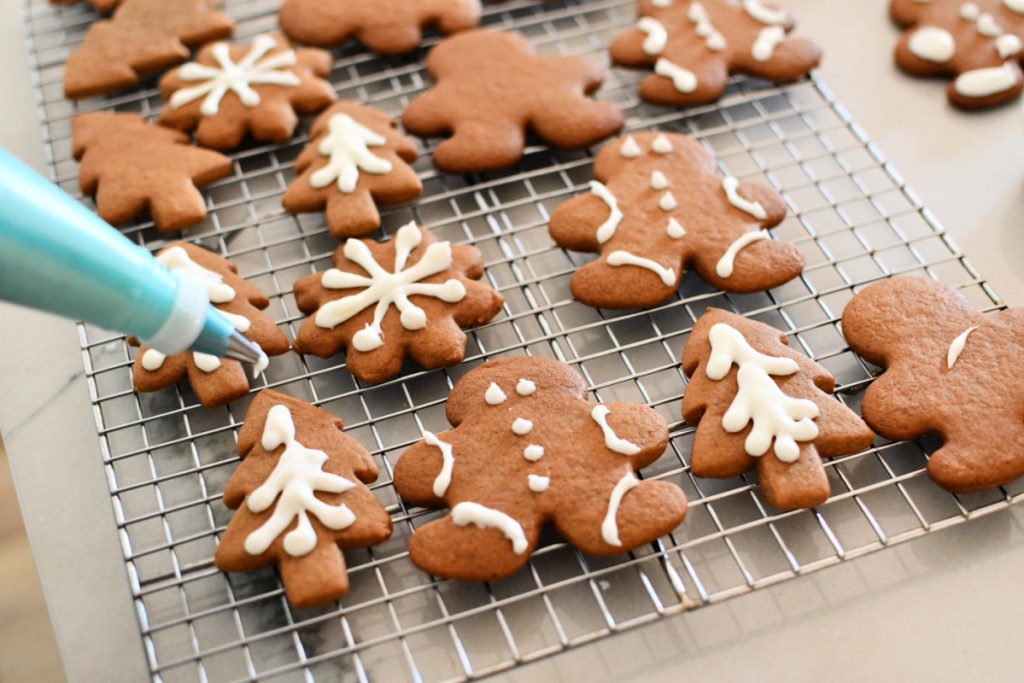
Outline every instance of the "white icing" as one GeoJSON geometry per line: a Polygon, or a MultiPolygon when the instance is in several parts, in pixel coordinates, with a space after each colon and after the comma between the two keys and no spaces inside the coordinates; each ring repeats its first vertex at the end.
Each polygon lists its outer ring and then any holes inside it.
{"type": "Polygon", "coordinates": [[[738,190],[739,184],[739,180],[732,176],[728,176],[723,179],[722,187],[726,194],[728,201],[735,207],[760,220],[765,220],[767,217],[767,213],[763,206],[758,202],[748,200],[739,195],[738,190]]]}
{"type": "Polygon", "coordinates": [[[221,367],[221,361],[218,357],[208,354],[196,352],[192,354],[194,363],[198,369],[209,374],[213,372],[221,367]]]}
{"type": "Polygon", "coordinates": [[[489,386],[485,393],[485,402],[489,405],[495,406],[504,403],[507,399],[506,395],[496,383],[492,382],[489,386]]]}
{"type": "Polygon", "coordinates": [[[965,72],[956,79],[954,86],[956,91],[962,96],[979,98],[989,96],[1012,89],[1017,83],[1017,75],[1012,66],[1012,62],[1008,62],[1001,66],[977,69],[965,72]]]}
{"type": "Polygon", "coordinates": [[[545,453],[543,446],[532,444],[524,448],[524,458],[529,461],[535,462],[541,459],[545,453]]]}
{"type": "Polygon", "coordinates": [[[533,422],[524,418],[516,418],[512,424],[511,428],[514,433],[520,436],[523,436],[530,433],[533,428],[533,422]]]}
{"type": "Polygon", "coordinates": [[[742,5],[747,14],[757,21],[764,24],[771,25],[784,24],[787,18],[787,14],[784,10],[771,8],[766,7],[760,0],[742,0],[742,5]]]}
{"type": "Polygon", "coordinates": [[[705,39],[706,46],[713,51],[723,51],[727,46],[725,38],[713,25],[707,12],[702,3],[695,1],[691,3],[687,16],[688,19],[696,25],[696,31],[699,36],[705,39]]]}
{"type": "Polygon", "coordinates": [[[665,26],[659,21],[651,17],[642,17],[638,22],[637,26],[639,30],[647,35],[642,45],[643,51],[650,56],[659,55],[665,48],[667,41],[667,32],[665,26]]]}
{"type": "Polygon", "coordinates": [[[979,16],[976,23],[977,31],[982,35],[988,37],[996,37],[1002,35],[1002,30],[996,18],[991,13],[984,13],[979,16]]]}
{"type": "Polygon", "coordinates": [[[442,441],[433,433],[425,430],[423,433],[424,442],[428,445],[438,448],[442,455],[442,468],[434,481],[432,489],[435,496],[439,498],[444,496],[451,482],[454,464],[453,446],[449,443],[442,441]]]}
{"type": "Polygon", "coordinates": [[[594,406],[591,412],[591,417],[600,427],[604,435],[605,445],[609,450],[623,455],[630,456],[634,455],[640,452],[641,448],[629,441],[621,438],[616,434],[607,421],[607,416],[610,412],[609,408],[603,404],[599,404],[594,406]]]}
{"type": "Polygon", "coordinates": [[[1010,10],[1019,14],[1024,14],[1024,0],[1003,0],[1003,4],[1010,10]]]}
{"type": "Polygon", "coordinates": [[[156,258],[173,273],[178,276],[186,276],[204,285],[211,303],[225,303],[233,301],[236,295],[235,290],[223,282],[223,278],[220,274],[205,268],[192,260],[185,249],[179,245],[163,250],[156,258]]]}
{"type": "Polygon", "coordinates": [[[266,353],[259,349],[259,356],[253,367],[253,379],[257,378],[266,371],[269,366],[269,359],[266,353]]]}
{"type": "Polygon", "coordinates": [[[670,183],[664,174],[660,171],[655,170],[652,173],[650,181],[651,188],[655,190],[661,190],[667,188],[670,183]]]}
{"type": "Polygon", "coordinates": [[[970,21],[976,21],[980,15],[980,9],[977,3],[973,2],[964,2],[959,9],[959,14],[961,18],[970,21]]]}
{"type": "Polygon", "coordinates": [[[520,378],[516,386],[517,393],[521,396],[528,396],[533,394],[537,389],[536,384],[530,380],[520,378]]]}
{"type": "Polygon", "coordinates": [[[513,551],[517,554],[522,554],[527,550],[529,545],[522,527],[514,518],[500,511],[489,508],[474,502],[460,502],[451,511],[451,518],[454,524],[461,526],[472,524],[481,528],[495,528],[501,531],[512,543],[513,551]]]}
{"type": "Polygon", "coordinates": [[[288,556],[299,557],[307,554],[315,548],[318,539],[307,514],[311,513],[327,528],[338,531],[349,528],[357,519],[345,504],[333,505],[326,503],[315,496],[316,491],[339,493],[355,488],[356,484],[342,477],[322,470],[329,457],[322,451],[307,448],[295,439],[295,428],[290,411],[283,405],[274,405],[268,413],[262,439],[262,447],[269,452],[283,445],[285,449],[265,482],[249,494],[245,503],[252,513],[258,514],[270,508],[277,501],[273,513],[261,526],[246,537],[244,547],[247,553],[257,555],[266,551],[274,541],[296,519],[297,527],[285,535],[283,546],[288,556]]]}
{"type": "Polygon", "coordinates": [[[217,43],[210,50],[217,67],[191,62],[182,66],[178,73],[180,80],[187,82],[201,82],[203,84],[180,89],[173,93],[169,101],[171,107],[176,109],[205,96],[199,111],[205,116],[213,116],[218,112],[221,100],[229,92],[234,92],[244,106],[252,108],[261,102],[260,95],[250,86],[264,84],[291,87],[297,87],[302,83],[296,74],[286,69],[298,63],[294,50],[289,49],[263,59],[265,55],[277,45],[276,39],[268,35],[259,35],[253,39],[250,49],[236,65],[230,57],[230,46],[226,43],[217,43]]]}
{"type": "Polygon", "coordinates": [[[380,175],[390,173],[393,169],[392,163],[375,155],[368,147],[384,145],[387,141],[385,137],[364,126],[347,114],[340,113],[332,116],[328,122],[328,132],[321,141],[318,147],[319,154],[329,158],[328,164],[319,169],[310,176],[310,185],[314,188],[320,189],[328,186],[336,181],[340,191],[344,193],[353,193],[358,183],[360,171],[380,175]]]}
{"type": "Polygon", "coordinates": [[[979,328],[972,326],[956,337],[950,345],[947,355],[947,369],[952,369],[959,358],[965,346],[968,336],[973,332],[979,328]]]}
{"type": "Polygon", "coordinates": [[[751,420],[754,424],[745,441],[745,451],[752,456],[763,456],[775,439],[774,452],[779,461],[790,463],[798,459],[800,450],[797,441],[810,441],[818,437],[818,428],[813,419],[819,416],[819,409],[813,401],[792,398],[784,393],[770,376],[789,376],[799,371],[799,366],[794,359],[772,357],[762,354],[750,346],[739,331],[725,323],[717,323],[710,329],[709,336],[712,351],[707,363],[706,374],[712,380],[722,380],[735,363],[738,367],[737,379],[738,389],[736,396],[723,417],[722,426],[727,433],[741,432],[751,420]]]}
{"type": "Polygon", "coordinates": [[[141,361],[141,364],[144,369],[148,371],[155,371],[161,368],[166,359],[166,355],[154,349],[147,349],[143,354],[141,361]]]}
{"type": "Polygon", "coordinates": [[[755,61],[763,63],[769,61],[774,55],[776,48],[785,41],[785,29],[781,26],[769,26],[761,29],[751,49],[751,54],[755,61]]]}
{"type": "Polygon", "coordinates": [[[667,8],[672,6],[672,0],[652,0],[652,6],[659,8],[667,8]]]}
{"type": "Polygon", "coordinates": [[[622,212],[619,208],[615,197],[606,186],[597,181],[591,181],[590,186],[590,190],[592,194],[602,200],[609,207],[610,213],[608,218],[597,230],[596,235],[599,243],[603,244],[613,237],[619,224],[624,216],[622,212]]]}
{"type": "Polygon", "coordinates": [[[620,146],[620,153],[622,157],[629,158],[635,158],[641,155],[642,151],[633,136],[629,134],[620,146]]]}
{"type": "Polygon", "coordinates": [[[678,222],[675,218],[670,217],[666,231],[669,236],[674,239],[679,239],[686,235],[686,231],[678,222]]]}
{"type": "Polygon", "coordinates": [[[664,212],[672,211],[678,208],[678,203],[674,196],[671,192],[665,192],[659,200],[659,206],[664,212]]]}
{"type": "Polygon", "coordinates": [[[247,318],[241,315],[235,314],[217,309],[219,313],[231,322],[235,329],[243,333],[248,332],[251,328],[251,321],[247,318]]]}
{"type": "Polygon", "coordinates": [[[531,491],[538,493],[544,492],[548,490],[550,483],[550,477],[532,474],[528,474],[528,485],[531,491]]]}
{"type": "Polygon", "coordinates": [[[697,87],[697,78],[694,73],[664,58],[659,58],[655,64],[654,73],[671,79],[676,90],[682,93],[691,93],[695,91],[697,87]]]}
{"type": "Polygon", "coordinates": [[[427,323],[425,311],[409,301],[409,296],[418,295],[433,297],[449,303],[461,301],[466,295],[465,286],[458,279],[450,279],[443,283],[423,283],[419,281],[449,269],[452,263],[452,249],[449,242],[436,242],[429,245],[418,262],[406,269],[406,263],[412,251],[422,244],[422,234],[413,222],[399,229],[395,239],[395,255],[394,272],[390,272],[376,262],[366,244],[357,239],[348,239],[343,252],[348,259],[362,267],[369,275],[365,276],[332,268],[324,273],[321,284],[327,289],[367,288],[362,291],[325,304],[319,310],[315,319],[317,326],[330,329],[348,320],[370,306],[376,304],[372,323],[367,325],[353,336],[352,344],[355,349],[362,352],[372,351],[384,344],[381,322],[392,304],[400,311],[400,321],[405,330],[423,329],[427,323]]]}
{"type": "Polygon", "coordinates": [[[607,256],[607,263],[612,266],[617,267],[625,265],[631,265],[647,269],[657,274],[662,281],[667,286],[672,287],[676,287],[676,277],[674,269],[665,267],[657,262],[647,258],[638,256],[630,252],[623,250],[616,250],[607,256]]]}
{"type": "Polygon", "coordinates": [[[740,250],[757,241],[768,239],[768,235],[764,232],[759,230],[745,233],[731,243],[724,255],[722,256],[716,265],[716,272],[719,277],[726,278],[730,277],[734,271],[734,265],[735,259],[740,250]]]}
{"type": "Polygon", "coordinates": [[[1000,58],[1005,59],[1018,55],[1022,49],[1022,42],[1020,38],[1013,34],[1003,34],[996,39],[995,46],[1000,58]]]}
{"type": "Polygon", "coordinates": [[[653,142],[651,148],[654,153],[664,155],[671,153],[674,149],[670,140],[663,134],[659,134],[653,142]]]}
{"type": "Polygon", "coordinates": [[[610,545],[618,547],[622,545],[620,538],[616,517],[621,501],[625,494],[639,485],[639,481],[633,472],[628,472],[617,482],[610,495],[609,506],[601,526],[601,532],[603,540],[610,545]]]}
{"type": "Polygon", "coordinates": [[[926,26],[915,31],[908,43],[908,47],[911,53],[924,60],[936,63],[944,63],[948,61],[954,56],[956,49],[955,40],[949,31],[935,26],[926,26]]]}

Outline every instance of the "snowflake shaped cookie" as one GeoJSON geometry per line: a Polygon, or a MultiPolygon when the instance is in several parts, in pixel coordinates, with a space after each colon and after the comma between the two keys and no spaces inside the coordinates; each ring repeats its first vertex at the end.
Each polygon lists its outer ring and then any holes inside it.
{"type": "Polygon", "coordinates": [[[394,120],[383,112],[352,102],[339,102],[323,113],[312,126],[309,144],[296,161],[296,172],[300,175],[289,187],[281,201],[287,210],[299,213],[326,210],[327,227],[336,239],[369,234],[380,226],[380,216],[376,203],[394,204],[413,200],[422,193],[422,183],[409,165],[417,156],[413,142],[397,131],[394,120]]]}
{"type": "Polygon", "coordinates": [[[643,405],[624,403],[589,403],[584,378],[567,366],[551,359],[522,357],[493,360],[467,373],[454,387],[445,408],[454,430],[430,434],[401,454],[394,471],[394,488],[408,503],[428,507],[450,507],[449,515],[418,527],[410,540],[410,557],[418,567],[437,577],[488,581],[510,575],[525,565],[536,546],[544,523],[551,522],[571,544],[593,555],[613,555],[644,545],[677,527],[686,513],[687,501],[681,489],[665,481],[641,481],[634,473],[661,457],[668,443],[668,427],[657,412],[643,405]]]}
{"type": "Polygon", "coordinates": [[[886,369],[865,392],[861,406],[865,421],[883,437],[896,440],[914,439],[926,434],[937,435],[944,444],[927,459],[927,474],[942,487],[953,492],[972,492],[1007,484],[1024,474],[1024,428],[1021,417],[1024,395],[1020,369],[1024,364],[1024,308],[1015,308],[988,313],[979,312],[957,289],[920,276],[892,277],[864,288],[847,305],[842,318],[842,332],[853,350],[870,363],[886,369]]]}
{"type": "Polygon", "coordinates": [[[640,87],[640,95],[650,102],[667,105],[693,105],[715,101],[725,92],[730,72],[744,73],[776,82],[790,81],[805,75],[820,62],[821,51],[817,44],[806,39],[788,37],[795,23],[790,12],[756,0],[638,0],[638,26],[618,36],[610,46],[610,55],[617,65],[638,68],[653,68],[654,73],[644,78],[640,87]]]}
{"type": "Polygon", "coordinates": [[[342,433],[343,423],[325,410],[266,389],[258,394],[248,411],[238,439],[238,451],[243,459],[227,483],[224,493],[224,505],[236,511],[219,542],[214,561],[222,571],[251,571],[277,563],[288,600],[297,607],[308,607],[327,603],[342,597],[350,588],[341,547],[363,547],[384,541],[392,534],[390,517],[365,484],[375,481],[379,473],[370,455],[354,439],[342,433]]]}
{"type": "Polygon", "coordinates": [[[1024,74],[1021,69],[1021,61],[1024,57],[1024,0],[891,0],[890,15],[897,24],[906,29],[895,51],[896,64],[907,73],[922,76],[944,76],[953,78],[947,89],[947,98],[955,105],[973,109],[991,107],[1016,99],[1024,88],[1024,74]]]}
{"type": "Polygon", "coordinates": [[[814,507],[827,499],[830,488],[821,457],[836,457],[869,447],[874,436],[858,416],[831,395],[835,387],[834,378],[820,365],[789,348],[785,335],[769,326],[713,307],[701,316],[690,335],[683,353],[683,370],[690,379],[683,401],[683,416],[689,424],[697,426],[691,457],[692,472],[700,477],[731,478],[755,468],[767,501],[776,508],[786,509],[814,507]]]}
{"type": "Polygon", "coordinates": [[[186,131],[196,130],[196,139],[202,146],[220,149],[231,149],[238,146],[248,130],[260,142],[284,142],[290,139],[298,122],[298,114],[313,114],[328,106],[336,97],[331,85],[324,79],[330,72],[333,60],[328,52],[314,49],[292,49],[281,36],[263,34],[255,37],[247,48],[221,41],[204,47],[193,61],[170,72],[161,79],[160,86],[167,104],[160,118],[160,124],[186,131]]]}
{"type": "Polygon", "coordinates": [[[692,267],[706,282],[726,291],[749,292],[769,289],[790,280],[802,271],[803,260],[795,246],[772,240],[764,230],[780,223],[787,213],[784,199],[770,187],[741,181],[719,173],[713,158],[696,140],[679,134],[637,133],[612,141],[596,156],[590,192],[563,203],[552,214],[549,229],[554,241],[568,249],[600,253],[600,258],[579,268],[570,282],[574,297],[589,305],[610,308],[630,308],[656,305],[676,292],[685,267],[692,267]]]}
{"type": "Polygon", "coordinates": [[[327,358],[347,349],[347,367],[352,374],[363,381],[376,382],[399,373],[406,354],[428,369],[455,365],[463,360],[466,337],[460,327],[479,325],[491,319],[502,308],[502,296],[477,280],[483,275],[482,257],[476,248],[436,241],[430,233],[412,223],[400,229],[392,240],[386,243],[349,239],[334,255],[335,268],[305,277],[295,284],[295,295],[300,310],[313,316],[304,322],[294,344],[295,351],[327,358]]]}

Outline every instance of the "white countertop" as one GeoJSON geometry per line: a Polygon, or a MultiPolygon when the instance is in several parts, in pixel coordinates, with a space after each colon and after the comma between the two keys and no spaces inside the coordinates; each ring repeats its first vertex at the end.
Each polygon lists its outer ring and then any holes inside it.
{"type": "MultiPolygon", "coordinates": [[[[1024,510],[1019,506],[880,552],[586,646],[508,674],[512,680],[663,680],[669,672],[688,679],[735,680],[948,680],[1019,679],[1024,665],[1019,630],[1024,598],[1024,510]]],[[[886,21],[886,0],[788,0],[802,21],[802,30],[826,46],[820,77],[935,215],[981,275],[1010,305],[1024,305],[1024,185],[1024,117],[1019,103],[990,112],[965,114],[946,105],[943,81],[914,80],[899,74],[891,64],[891,50],[899,32],[886,21]]],[[[120,679],[135,680],[145,669],[131,617],[128,631],[95,640],[87,630],[93,605],[78,599],[90,579],[115,591],[123,584],[117,550],[106,554],[111,562],[92,560],[104,554],[75,547],[73,524],[102,523],[109,509],[76,516],[68,507],[57,516],[70,529],[62,548],[37,541],[54,517],[46,503],[25,494],[43,489],[70,502],[84,486],[106,490],[94,443],[68,444],[65,435],[92,428],[92,420],[85,391],[62,391],[82,368],[73,326],[52,324],[45,316],[0,307],[0,359],[17,354],[22,372],[0,363],[4,387],[19,386],[19,391],[0,394],[0,417],[28,527],[68,670],[73,680],[97,680],[113,657],[121,656],[120,679]],[[31,423],[42,402],[58,402],[64,417],[47,430],[31,423]],[[26,329],[54,332],[54,337],[27,345],[21,341],[26,329]],[[60,581],[77,557],[77,585],[60,581]],[[32,369],[44,361],[55,370],[42,379],[32,369]],[[66,450],[85,451],[69,466],[66,450]]],[[[41,169],[44,162],[21,37],[20,0],[0,1],[0,144],[41,169]]],[[[120,611],[132,609],[128,594],[101,609],[120,611]]],[[[109,543],[117,543],[111,524],[109,543]]]]}

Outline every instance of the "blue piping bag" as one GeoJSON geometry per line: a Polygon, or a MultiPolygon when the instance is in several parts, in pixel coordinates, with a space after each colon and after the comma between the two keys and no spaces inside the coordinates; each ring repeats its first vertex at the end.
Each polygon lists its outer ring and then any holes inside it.
{"type": "Polygon", "coordinates": [[[205,287],[193,279],[176,277],[146,250],[132,243],[86,207],[0,147],[0,299],[136,336],[146,345],[168,355],[189,350],[256,364],[261,354],[259,348],[243,336],[210,304],[205,287]]]}

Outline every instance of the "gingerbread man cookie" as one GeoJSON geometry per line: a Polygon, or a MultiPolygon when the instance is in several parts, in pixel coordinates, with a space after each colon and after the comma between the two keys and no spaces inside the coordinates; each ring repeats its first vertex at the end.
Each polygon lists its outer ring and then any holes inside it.
{"type": "Polygon", "coordinates": [[[369,2],[362,0],[285,0],[279,12],[280,24],[287,34],[304,43],[326,47],[336,46],[354,37],[371,50],[388,55],[395,55],[412,51],[421,44],[423,26],[435,26],[443,33],[448,34],[474,27],[479,23],[481,12],[480,0],[376,0],[369,2]]]}
{"type": "Polygon", "coordinates": [[[295,172],[300,175],[289,187],[281,200],[287,210],[298,213],[326,210],[327,227],[336,239],[368,234],[380,227],[380,216],[375,202],[394,204],[413,200],[422,193],[422,183],[410,165],[417,157],[416,149],[411,140],[397,131],[395,121],[386,113],[352,102],[338,102],[317,119],[310,132],[310,142],[297,159],[295,172]]]}
{"type": "Polygon", "coordinates": [[[985,314],[974,309],[964,296],[950,286],[921,277],[901,276],[875,283],[862,290],[848,303],[842,318],[842,331],[853,350],[869,362],[886,369],[867,389],[861,407],[866,422],[883,437],[896,440],[913,439],[926,434],[938,435],[945,444],[928,459],[927,472],[941,487],[954,492],[973,492],[1005,484],[1024,474],[1024,424],[1021,417],[1024,401],[1024,385],[1019,368],[1024,367],[1024,309],[1011,309],[985,314]]]}
{"type": "Polygon", "coordinates": [[[640,95],[650,102],[667,105],[695,105],[714,101],[724,93],[730,73],[744,73],[776,82],[792,81],[805,75],[820,63],[821,49],[814,41],[788,36],[795,24],[792,14],[786,10],[755,0],[638,0],[638,26],[618,36],[609,48],[613,62],[622,66],[637,68],[653,68],[654,73],[644,78],[640,87],[640,95]]]}
{"type": "MultiPolygon", "coordinates": [[[[263,292],[237,275],[237,267],[226,259],[195,245],[179,242],[162,249],[156,258],[178,277],[194,279],[205,286],[211,303],[247,338],[262,349],[264,355],[254,374],[260,374],[267,366],[267,357],[285,353],[289,347],[287,338],[262,311],[269,306],[269,300],[263,292]]],[[[242,397],[249,392],[249,384],[244,367],[240,362],[200,353],[183,353],[167,356],[155,350],[141,347],[133,365],[134,389],[138,392],[158,391],[187,378],[199,402],[206,407],[214,407],[242,397]]]]}
{"type": "Polygon", "coordinates": [[[692,267],[706,282],[726,291],[744,292],[762,291],[781,284],[802,273],[803,260],[796,246],[772,240],[765,230],[782,222],[787,210],[782,196],[767,186],[742,181],[719,174],[712,156],[697,141],[683,135],[646,132],[622,137],[605,146],[596,158],[590,192],[563,203],[552,214],[549,229],[553,239],[567,249],[600,253],[600,258],[579,268],[570,282],[574,296],[590,306],[612,308],[650,307],[669,298],[677,289],[685,267],[692,267]]]}
{"type": "Polygon", "coordinates": [[[668,443],[668,427],[657,412],[645,406],[627,403],[589,403],[584,379],[566,365],[550,359],[521,357],[490,361],[466,374],[455,386],[446,405],[447,418],[455,428],[439,434],[425,433],[425,438],[403,453],[395,466],[394,485],[400,496],[413,505],[451,508],[448,516],[417,528],[410,541],[410,557],[418,567],[434,576],[470,580],[490,580],[508,576],[524,566],[537,544],[543,524],[550,521],[571,544],[591,555],[613,555],[649,543],[678,526],[687,512],[687,498],[677,486],[664,481],[641,481],[634,473],[660,458],[668,443]]]}
{"type": "Polygon", "coordinates": [[[237,449],[243,460],[227,482],[224,493],[224,505],[236,511],[221,538],[213,561],[221,571],[242,572],[276,564],[290,604],[303,609],[337,600],[348,592],[349,581],[342,549],[374,545],[391,537],[391,517],[366,485],[376,480],[379,472],[369,453],[354,439],[343,433],[342,420],[303,401],[266,389],[254,399],[238,437],[237,449]]]}
{"type": "Polygon", "coordinates": [[[72,154],[80,163],[79,183],[83,193],[95,196],[98,213],[103,219],[116,225],[129,221],[148,209],[157,228],[165,233],[183,230],[202,221],[206,215],[206,204],[198,189],[230,174],[232,169],[231,160],[219,153],[190,146],[187,134],[150,124],[141,116],[123,113],[92,112],[76,116],[72,121],[72,154]]]}
{"type": "Polygon", "coordinates": [[[248,130],[256,141],[281,143],[290,139],[298,122],[298,114],[314,114],[337,99],[333,87],[324,78],[330,73],[333,60],[328,52],[316,49],[294,49],[280,36],[263,34],[255,37],[247,47],[220,42],[205,46],[193,61],[170,72],[161,79],[160,86],[166,105],[159,120],[160,124],[185,131],[196,130],[196,140],[202,146],[223,150],[233,149],[241,143],[248,130]]]}
{"type": "Polygon", "coordinates": [[[599,64],[580,57],[559,55],[537,55],[528,41],[519,34],[487,30],[474,30],[448,38],[430,51],[426,67],[437,82],[432,89],[416,98],[404,112],[402,120],[408,132],[424,137],[453,134],[435,149],[433,159],[438,168],[449,173],[468,173],[500,169],[514,164],[523,156],[527,127],[553,147],[568,149],[584,148],[618,131],[625,120],[622,111],[610,102],[596,101],[586,96],[597,90],[603,81],[604,71],[599,64]]]}
{"type": "Polygon", "coordinates": [[[830,488],[821,457],[834,457],[863,450],[872,444],[873,434],[859,417],[831,395],[835,387],[834,379],[822,366],[789,348],[786,337],[773,327],[712,307],[697,321],[684,349],[682,365],[690,380],[683,401],[683,419],[697,427],[691,457],[692,473],[700,477],[731,478],[755,468],[768,503],[779,509],[809,508],[824,502],[829,497],[830,488]]]}
{"type": "Polygon", "coordinates": [[[295,351],[327,358],[345,350],[348,370],[363,382],[376,382],[398,374],[406,354],[427,369],[452,366],[463,361],[466,337],[461,328],[484,324],[501,310],[504,298],[479,280],[483,274],[483,260],[479,250],[469,246],[453,246],[448,242],[439,242],[427,231],[410,222],[386,243],[349,239],[334,255],[335,268],[301,278],[295,285],[295,296],[299,309],[312,316],[304,322],[294,343],[295,351]]]}
{"type": "Polygon", "coordinates": [[[1024,0],[891,0],[890,15],[896,23],[907,30],[896,47],[895,56],[897,65],[908,73],[921,76],[944,76],[954,78],[946,90],[950,102],[963,108],[986,108],[1014,100],[1024,88],[1024,77],[1020,62],[1024,55],[1024,0]]]}
{"type": "Polygon", "coordinates": [[[66,96],[75,99],[106,93],[136,84],[141,76],[157,72],[187,60],[190,50],[212,40],[225,38],[234,31],[234,23],[226,16],[213,10],[212,0],[123,0],[111,19],[98,21],[90,26],[82,44],[68,59],[65,69],[64,86],[66,96]]]}

